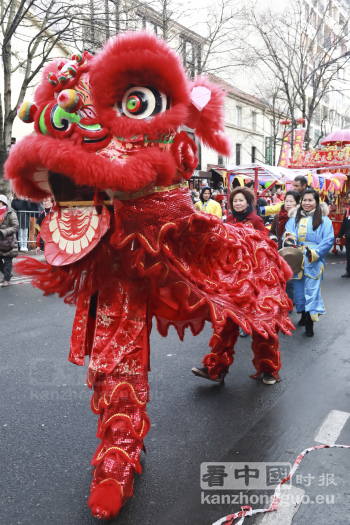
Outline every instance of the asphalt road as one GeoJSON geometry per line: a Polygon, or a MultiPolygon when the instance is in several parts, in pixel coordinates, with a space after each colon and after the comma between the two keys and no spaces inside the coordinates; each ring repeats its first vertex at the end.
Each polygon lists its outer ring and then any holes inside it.
{"type": "MultiPolygon", "coordinates": [[[[282,354],[281,383],[269,387],[248,377],[253,371],[250,338],[239,340],[236,347],[236,357],[224,388],[193,376],[190,371],[192,365],[199,365],[206,352],[212,330],[209,324],[196,339],[188,332],[182,344],[172,328],[167,339],[163,339],[154,328],[151,338],[150,402],[147,411],[153,425],[145,440],[147,454],[142,456],[143,474],[136,476],[133,499],[129,500],[112,524],[125,525],[211,525],[222,517],[240,509],[240,503],[207,503],[206,495],[229,493],[216,490],[202,491],[200,485],[200,466],[202,462],[292,462],[303,449],[318,444],[315,439],[318,430],[332,410],[350,414],[350,346],[349,302],[350,280],[339,278],[345,269],[341,252],[337,257],[331,254],[327,258],[327,266],[322,291],[327,313],[315,327],[315,338],[307,338],[299,327],[292,337],[281,336],[280,346],[282,354]]],[[[12,286],[0,289],[0,364],[1,380],[0,433],[1,474],[0,523],[7,525],[96,525],[100,521],[91,517],[87,504],[92,469],[90,462],[99,441],[95,438],[97,417],[90,410],[90,391],[86,385],[86,367],[78,367],[67,362],[74,309],[55,296],[45,297],[24,280],[17,279],[12,286]]],[[[294,505],[292,511],[247,518],[244,524],[255,523],[289,525],[350,523],[350,449],[324,449],[307,455],[298,472],[304,480],[312,473],[313,485],[297,488],[313,498],[317,495],[334,495],[334,503],[294,505]],[[315,484],[325,472],[335,476],[329,486],[315,484]]],[[[338,429],[331,416],[330,423],[336,442],[350,446],[350,417],[338,429]]],[[[295,325],[299,317],[294,312],[291,317],[295,325]]],[[[260,494],[246,489],[244,495],[260,494]]],[[[258,502],[251,507],[263,508],[258,502]]]]}

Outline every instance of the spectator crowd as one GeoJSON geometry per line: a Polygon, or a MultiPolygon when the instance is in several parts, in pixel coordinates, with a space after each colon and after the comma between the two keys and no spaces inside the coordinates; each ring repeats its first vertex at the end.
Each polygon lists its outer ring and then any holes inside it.
{"type": "Polygon", "coordinates": [[[16,258],[19,252],[28,252],[31,248],[35,248],[38,255],[45,245],[40,235],[40,229],[42,221],[52,208],[52,203],[51,198],[47,198],[39,204],[31,201],[26,197],[17,197],[15,194],[11,201],[4,195],[0,194],[0,272],[4,275],[0,285],[3,287],[9,286],[12,275],[13,259],[16,258]]]}
{"type": "MultiPolygon", "coordinates": [[[[325,256],[334,243],[334,233],[332,223],[328,216],[331,197],[321,203],[319,193],[308,187],[307,178],[298,175],[293,182],[293,189],[285,193],[278,184],[273,188],[264,188],[259,185],[257,200],[254,191],[254,181],[249,182],[244,186],[234,179],[229,191],[220,182],[214,191],[206,181],[190,192],[196,211],[215,215],[232,227],[246,227],[253,228],[276,242],[278,250],[282,253],[285,246],[292,246],[300,252],[303,261],[299,270],[287,284],[286,290],[291,302],[301,316],[298,324],[305,327],[306,335],[313,336],[313,327],[320,315],[325,313],[321,295],[321,280],[323,279],[325,256]]],[[[14,196],[11,201],[4,195],[0,195],[0,271],[3,275],[1,287],[9,286],[12,275],[13,259],[20,253],[35,249],[38,256],[44,249],[44,244],[41,234],[42,221],[52,211],[53,203],[50,197],[38,204],[25,197],[14,196]]],[[[340,240],[344,235],[347,258],[347,267],[342,277],[350,278],[350,190],[347,194],[347,204],[342,224],[335,243],[340,244],[340,240]]],[[[240,336],[245,338],[245,334],[241,329],[240,336]]]]}

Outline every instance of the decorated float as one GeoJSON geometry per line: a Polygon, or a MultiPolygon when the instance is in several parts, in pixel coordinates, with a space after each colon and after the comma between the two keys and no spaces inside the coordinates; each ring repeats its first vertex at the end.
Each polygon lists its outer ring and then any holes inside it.
{"type": "MultiPolygon", "coordinates": [[[[254,188],[257,196],[258,185],[262,186],[259,196],[262,197],[277,184],[283,186],[287,191],[292,188],[293,181],[298,174],[307,177],[309,186],[320,192],[321,200],[326,201],[330,204],[330,215],[333,225],[335,237],[338,235],[347,206],[346,193],[350,188],[350,129],[338,130],[325,137],[318,148],[311,148],[307,151],[303,150],[305,131],[304,124],[306,120],[301,118],[296,121],[300,127],[294,130],[294,146],[292,152],[290,136],[291,131],[288,127],[291,121],[285,120],[280,123],[286,127],[281,137],[283,142],[280,158],[279,166],[272,166],[261,163],[240,166],[230,165],[221,168],[224,186],[230,188],[235,179],[237,185],[243,185],[254,180],[254,188]]],[[[341,239],[340,245],[334,244],[333,253],[338,254],[337,246],[345,246],[345,239],[341,239]]]]}
{"type": "MultiPolygon", "coordinates": [[[[315,149],[311,148],[307,151],[303,151],[302,149],[295,146],[293,152],[293,156],[289,160],[288,168],[293,170],[306,169],[308,172],[308,181],[310,185],[320,192],[322,200],[329,200],[329,196],[332,196],[332,202],[330,206],[330,217],[333,224],[335,236],[338,235],[347,205],[346,197],[346,193],[350,187],[349,177],[350,175],[350,130],[346,129],[336,131],[327,136],[321,142],[321,146],[315,149]]],[[[337,246],[335,243],[332,252],[337,254],[337,246]]],[[[340,247],[345,245],[345,239],[341,239],[340,247]]],[[[305,130],[296,130],[300,132],[305,130]]]]}

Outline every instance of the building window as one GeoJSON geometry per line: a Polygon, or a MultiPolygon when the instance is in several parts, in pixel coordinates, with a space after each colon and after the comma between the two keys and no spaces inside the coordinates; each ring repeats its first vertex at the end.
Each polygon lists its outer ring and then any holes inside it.
{"type": "Polygon", "coordinates": [[[148,32],[157,34],[157,24],[152,21],[145,19],[144,22],[144,27],[148,32]]]}
{"type": "Polygon", "coordinates": [[[182,37],[182,48],[183,64],[186,69],[188,74],[190,78],[194,78],[196,74],[201,73],[201,48],[200,44],[199,44],[187,39],[186,37],[182,37]]]}
{"type": "Polygon", "coordinates": [[[302,69],[302,76],[303,74],[302,78],[304,82],[307,76],[307,72],[308,70],[307,65],[304,65],[302,69]]]}
{"type": "Polygon", "coordinates": [[[317,16],[314,10],[312,10],[310,14],[310,22],[313,27],[316,28],[317,22],[317,16]]]}
{"type": "Polygon", "coordinates": [[[268,165],[273,165],[273,141],[272,137],[266,137],[265,140],[265,163],[268,165]]]}
{"type": "Polygon", "coordinates": [[[256,120],[257,116],[256,112],[252,112],[252,130],[254,130],[255,132],[256,128],[256,120]]]}
{"type": "Polygon", "coordinates": [[[254,146],[252,146],[251,151],[251,162],[254,163],[256,162],[256,147],[254,146]]]}
{"type": "Polygon", "coordinates": [[[222,166],[224,165],[224,161],[223,156],[220,156],[219,154],[218,159],[218,166],[222,166]]]}
{"type": "Polygon", "coordinates": [[[236,144],[236,164],[237,166],[241,164],[241,144],[236,144]]]}
{"type": "Polygon", "coordinates": [[[243,125],[242,124],[242,107],[236,106],[236,124],[239,126],[243,125]]]}

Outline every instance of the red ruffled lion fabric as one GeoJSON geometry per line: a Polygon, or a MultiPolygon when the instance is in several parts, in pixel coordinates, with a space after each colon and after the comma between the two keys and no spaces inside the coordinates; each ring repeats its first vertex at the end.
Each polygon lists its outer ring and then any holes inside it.
{"type": "Polygon", "coordinates": [[[251,228],[226,225],[215,215],[195,213],[188,189],[179,189],[171,191],[153,194],[134,201],[115,201],[115,215],[120,227],[111,238],[111,245],[120,250],[124,268],[129,274],[148,278],[152,281],[153,311],[162,322],[157,325],[162,335],[166,335],[164,320],[170,321],[176,328],[177,321],[204,318],[218,325],[224,325],[228,317],[249,333],[253,330],[266,337],[270,336],[277,337],[276,327],[288,335],[293,327],[288,315],[291,305],[285,290],[286,281],[292,276],[290,268],[278,254],[274,243],[265,235],[251,228]]]}
{"type": "Polygon", "coordinates": [[[278,253],[274,243],[262,233],[248,227],[226,225],[214,215],[198,213],[194,210],[188,189],[180,188],[171,191],[155,193],[134,200],[116,201],[114,206],[115,226],[113,236],[109,232],[99,244],[99,248],[68,268],[56,268],[32,262],[29,267],[22,263],[17,264],[17,268],[24,273],[34,275],[34,284],[48,293],[58,292],[61,296],[68,294],[67,302],[75,303],[80,292],[91,296],[101,285],[112,270],[113,252],[119,252],[125,275],[132,279],[151,281],[151,309],[158,321],[158,329],[163,336],[167,335],[169,325],[173,324],[182,340],[185,327],[189,326],[195,335],[202,330],[206,319],[222,327],[228,317],[249,333],[253,330],[267,338],[271,336],[276,338],[279,329],[290,336],[293,326],[288,315],[291,305],[285,290],[286,281],[291,277],[291,270],[278,253]]]}
{"type": "Polygon", "coordinates": [[[26,137],[11,149],[4,171],[17,193],[38,200],[54,194],[58,208],[41,224],[48,264],[29,258],[19,260],[15,268],[21,273],[32,276],[32,284],[48,294],[56,293],[68,303],[77,305],[71,340],[69,360],[81,366],[89,355],[88,386],[93,389],[92,411],[99,416],[97,437],[102,440],[93,458],[94,476],[88,503],[94,516],[103,519],[113,519],[133,492],[134,471],[141,472],[140,455],[150,424],[146,411],[152,316],[156,316],[159,331],[164,337],[172,323],[182,339],[187,326],[195,336],[202,330],[206,321],[213,322],[214,332],[209,344],[212,351],[202,360],[212,380],[226,374],[233,360],[239,325],[249,334],[252,330],[255,376],[268,371],[279,381],[280,357],[278,349],[278,331],[288,334],[293,327],[288,316],[291,304],[285,292],[286,281],[291,277],[291,270],[279,256],[274,243],[265,234],[247,226],[225,224],[216,216],[195,212],[186,183],[197,165],[195,142],[180,128],[187,124],[201,142],[225,157],[230,157],[230,140],[225,136],[224,93],[220,86],[201,76],[190,82],[178,56],[161,40],[147,31],[125,33],[109,41],[101,52],[92,58],[88,53],[72,55],[72,61],[56,61],[44,69],[42,85],[35,92],[35,104],[22,106],[34,122],[36,134],[26,137]],[[158,97],[157,110],[147,117],[147,113],[135,115],[126,110],[131,86],[149,92],[149,102],[158,97]],[[124,200],[114,200],[114,209],[103,209],[100,200],[114,194],[124,200]],[[75,201],[86,194],[95,193],[94,206],[75,201]],[[69,200],[76,202],[78,209],[69,207],[69,200]]]}

